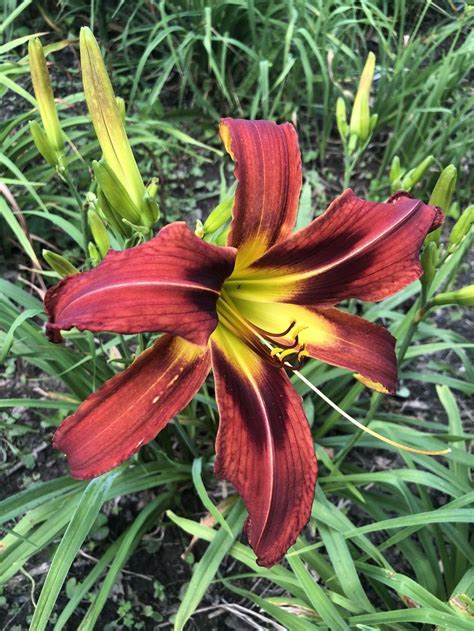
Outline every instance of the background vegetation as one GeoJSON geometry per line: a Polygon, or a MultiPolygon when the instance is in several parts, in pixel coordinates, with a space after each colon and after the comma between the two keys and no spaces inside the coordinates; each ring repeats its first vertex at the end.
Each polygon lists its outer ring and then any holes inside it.
{"type": "Polygon", "coordinates": [[[431,308],[421,322],[415,316],[437,293],[469,285],[473,231],[467,219],[472,181],[473,112],[472,73],[474,15],[469,2],[312,0],[139,2],[5,0],[0,28],[0,249],[0,390],[0,499],[0,621],[5,629],[115,629],[192,628],[384,629],[472,629],[474,572],[471,523],[474,515],[468,428],[472,423],[472,314],[458,306],[431,308]],[[116,92],[126,100],[127,128],[145,183],[159,177],[160,225],[179,217],[193,223],[226,197],[234,179],[215,131],[220,116],[263,117],[297,124],[306,172],[298,224],[305,225],[339,192],[348,178],[355,191],[375,199],[386,199],[395,183],[411,189],[410,171],[431,155],[413,193],[428,201],[442,170],[452,163],[458,172],[455,193],[445,208],[449,216],[430,278],[379,304],[349,306],[390,328],[399,339],[400,389],[395,399],[370,394],[345,371],[315,362],[307,363],[303,374],[348,412],[388,437],[426,450],[451,446],[451,454],[439,459],[402,453],[359,432],[297,381],[313,431],[321,469],[311,522],[282,564],[269,570],[257,567],[253,553],[240,536],[246,513],[230,487],[216,483],[212,473],[217,414],[212,388],[207,386],[160,436],[121,468],[88,484],[69,479],[63,457],[49,446],[53,430],[96,386],[129,363],[140,341],[133,337],[70,333],[64,347],[46,342],[41,294],[58,276],[41,257],[43,247],[64,254],[78,267],[86,265],[79,211],[94,183],[89,165],[101,155],[85,107],[79,70],[77,40],[81,25],[91,26],[101,43],[116,92]],[[69,188],[38,155],[27,122],[38,117],[28,72],[27,43],[32,34],[42,32],[62,125],[69,140],[67,167],[76,190],[69,188]],[[368,51],[377,56],[370,110],[379,116],[369,143],[352,159],[338,136],[335,113],[338,96],[350,108],[368,51]],[[459,239],[459,216],[467,227],[459,239]],[[393,173],[399,158],[402,173],[393,173]]]}

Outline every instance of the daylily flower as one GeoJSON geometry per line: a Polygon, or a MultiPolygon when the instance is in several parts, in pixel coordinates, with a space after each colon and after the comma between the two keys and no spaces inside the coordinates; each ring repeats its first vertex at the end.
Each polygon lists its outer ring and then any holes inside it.
{"type": "Polygon", "coordinates": [[[226,248],[201,241],[183,222],[169,224],[153,240],[121,252],[110,251],[98,268],[64,279],[46,293],[45,305],[49,316],[48,333],[57,341],[61,328],[122,333],[166,332],[127,369],[112,378],[78,407],[56,432],[54,444],[67,454],[72,475],[78,478],[96,477],[124,461],[150,440],[192,399],[213,367],[220,418],[215,474],[231,482],[242,496],[248,510],[247,535],[261,565],[269,566],[279,561],[309,519],[317,473],[314,446],[299,395],[294,391],[284,368],[308,356],[356,372],[365,383],[386,392],[395,392],[397,372],[393,337],[383,328],[334,307],[347,298],[382,301],[422,275],[418,252],[427,233],[439,225],[442,212],[402,192],[385,203],[366,202],[348,190],[332,202],[327,210],[307,227],[293,234],[301,185],[301,162],[296,133],[291,124],[223,119],[220,130],[226,148],[236,164],[237,190],[226,248]]]}

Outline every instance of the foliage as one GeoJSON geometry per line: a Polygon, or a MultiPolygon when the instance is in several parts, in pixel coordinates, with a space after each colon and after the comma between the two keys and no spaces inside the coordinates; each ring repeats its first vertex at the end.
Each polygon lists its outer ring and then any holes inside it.
{"type": "MultiPolygon", "coordinates": [[[[421,2],[322,2],[199,2],[84,3],[80,0],[40,3],[6,1],[0,51],[0,92],[6,104],[0,125],[1,153],[0,242],[8,275],[0,281],[0,336],[3,384],[17,372],[34,376],[36,389],[20,387],[0,400],[0,470],[8,481],[11,472],[26,466],[23,488],[0,501],[1,546],[0,585],[5,587],[19,572],[32,579],[37,606],[29,628],[93,628],[112,593],[113,585],[148,531],[176,524],[183,532],[209,544],[194,567],[173,623],[182,630],[208,588],[220,584],[228,599],[245,603],[246,615],[294,629],[409,628],[471,629],[474,586],[472,536],[467,527],[474,517],[469,438],[462,425],[464,396],[473,395],[472,343],[455,324],[462,314],[451,292],[460,288],[473,233],[470,208],[463,212],[469,192],[467,156],[474,134],[468,115],[474,102],[467,79],[473,47],[472,13],[421,2]],[[65,346],[49,345],[43,331],[45,319],[40,298],[48,280],[59,276],[42,261],[39,249],[45,245],[81,268],[91,264],[91,252],[83,243],[86,194],[97,190],[89,165],[101,155],[84,106],[74,48],[79,26],[85,21],[97,31],[106,50],[115,89],[128,102],[127,129],[144,181],[160,176],[162,223],[188,210],[194,220],[204,202],[226,202],[232,182],[211,130],[220,115],[298,120],[308,174],[300,206],[299,226],[307,223],[342,186],[344,149],[336,137],[336,99],[343,96],[349,110],[368,51],[377,53],[370,110],[379,116],[370,140],[351,169],[351,184],[382,200],[396,180],[428,196],[434,189],[439,203],[459,221],[448,220],[444,235],[424,250],[425,277],[398,295],[373,306],[348,305],[372,321],[382,321],[399,339],[401,391],[391,404],[378,394],[368,397],[347,372],[311,361],[302,373],[342,408],[383,435],[418,448],[452,448],[447,456],[435,459],[399,452],[354,428],[294,377],[313,430],[321,469],[312,520],[284,563],[268,570],[257,566],[251,549],[238,540],[245,514],[240,501],[225,501],[211,479],[216,421],[214,394],[206,387],[174,422],[130,462],[88,484],[57,475],[49,480],[21,442],[35,430],[27,419],[32,412],[41,439],[101,383],[129,363],[135,353],[150,341],[145,337],[67,333],[65,346]],[[39,156],[26,122],[36,117],[25,52],[34,31],[54,30],[45,47],[63,130],[68,141],[66,181],[39,156]],[[143,499],[117,537],[110,536],[95,550],[98,560],[74,586],[65,582],[84,543],[93,541],[100,519],[132,493],[143,499]],[[442,168],[452,163],[459,174],[452,207],[452,185],[434,187],[442,168]],[[204,524],[198,521],[182,499],[191,487],[208,515],[204,524]],[[35,559],[52,561],[42,590],[28,572],[35,559]],[[447,292],[456,306],[446,307],[440,295],[447,292]],[[414,176],[412,171],[431,155],[435,157],[414,176]]],[[[114,248],[126,245],[108,225],[108,234],[114,248]]],[[[134,624],[126,602],[118,615],[134,624]]]]}

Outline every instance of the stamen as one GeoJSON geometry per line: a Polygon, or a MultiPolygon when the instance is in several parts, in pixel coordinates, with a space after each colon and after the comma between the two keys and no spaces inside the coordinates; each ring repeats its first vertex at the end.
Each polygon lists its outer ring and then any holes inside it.
{"type": "Polygon", "coordinates": [[[284,350],[278,355],[278,359],[282,362],[287,357],[293,354],[298,354],[299,356],[299,352],[300,352],[298,348],[289,348],[285,350],[284,350]]]}
{"type": "Polygon", "coordinates": [[[301,363],[304,357],[310,357],[309,353],[304,348],[298,353],[297,360],[297,361],[301,363]]]}
{"type": "MultiPolygon", "coordinates": [[[[256,330],[264,336],[274,338],[278,338],[286,336],[293,328],[297,322],[293,320],[290,324],[284,331],[280,332],[274,333],[262,328],[257,326],[258,325],[252,324],[252,325],[256,330]]],[[[296,334],[301,331],[299,329],[296,334]]]]}
{"type": "MultiPolygon", "coordinates": [[[[361,430],[384,442],[402,450],[422,455],[444,455],[451,452],[451,449],[437,450],[423,450],[404,445],[398,442],[383,436],[379,434],[370,428],[364,425],[352,417],[338,406],[321,391],[315,386],[303,375],[297,370],[292,368],[291,364],[285,361],[285,365],[292,369],[294,374],[324,401],[345,418],[361,430]]],[[[302,353],[307,351],[301,351],[302,353]]]]}
{"type": "Polygon", "coordinates": [[[277,356],[285,350],[279,347],[275,347],[271,349],[270,356],[273,357],[277,356]]]}

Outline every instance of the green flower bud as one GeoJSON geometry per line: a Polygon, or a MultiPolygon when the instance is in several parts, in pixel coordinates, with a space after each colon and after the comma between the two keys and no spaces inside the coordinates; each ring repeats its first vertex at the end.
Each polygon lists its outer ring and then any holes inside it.
{"type": "Polygon", "coordinates": [[[158,203],[156,199],[158,192],[158,182],[157,178],[153,178],[153,179],[146,189],[145,200],[144,205],[146,214],[149,219],[150,225],[155,224],[159,218],[160,214],[160,208],[158,203]]]}
{"type": "MultiPolygon", "coordinates": [[[[448,165],[441,173],[435,185],[429,201],[430,204],[441,208],[445,212],[447,211],[451,203],[452,196],[456,187],[457,173],[457,168],[453,165],[448,165]]],[[[424,242],[438,242],[440,238],[442,227],[441,227],[428,235],[424,242]]]]}
{"type": "Polygon", "coordinates": [[[442,293],[435,296],[432,301],[432,304],[436,306],[442,306],[451,304],[455,304],[461,306],[474,306],[474,284],[455,291],[442,293]]]}
{"type": "Polygon", "coordinates": [[[95,243],[102,258],[106,255],[110,247],[109,237],[105,226],[102,220],[95,210],[89,208],[88,213],[88,221],[95,243]]]}
{"type": "Polygon", "coordinates": [[[377,115],[379,114],[375,113],[370,116],[369,127],[370,135],[372,134],[378,121],[379,116],[377,115]]]}
{"type": "Polygon", "coordinates": [[[465,236],[469,231],[474,222],[474,205],[471,205],[463,212],[458,220],[453,227],[448,242],[448,252],[450,253],[454,251],[465,236]]]}
{"type": "Polygon", "coordinates": [[[96,208],[101,212],[107,222],[117,234],[121,235],[127,238],[131,236],[132,232],[129,226],[123,222],[121,217],[108,202],[106,197],[99,187],[97,195],[97,204],[96,208]]]}
{"type": "MultiPolygon", "coordinates": [[[[49,74],[42,44],[38,38],[34,37],[29,40],[28,48],[30,69],[33,86],[38,108],[49,148],[46,153],[49,157],[48,162],[60,168],[63,168],[64,149],[64,136],[59,121],[49,74]],[[54,160],[50,157],[54,155],[54,160]]],[[[36,145],[39,137],[37,130],[31,132],[37,135],[33,137],[36,145]]],[[[44,147],[45,140],[42,138],[39,143],[44,147]]],[[[46,156],[40,151],[44,157],[46,156]]]]}
{"type": "Polygon", "coordinates": [[[50,144],[47,135],[37,121],[29,121],[29,128],[35,145],[42,157],[53,167],[58,164],[57,156],[50,144]]]}
{"type": "Polygon", "coordinates": [[[376,59],[374,53],[370,52],[360,78],[359,84],[352,110],[350,124],[350,132],[358,137],[359,140],[363,143],[367,141],[369,137],[371,129],[371,124],[369,106],[369,99],[374,73],[376,59]]]}
{"type": "Polygon", "coordinates": [[[400,158],[396,155],[393,159],[391,165],[389,174],[389,178],[391,183],[391,188],[392,192],[399,190],[400,186],[400,179],[402,174],[401,167],[400,158]]]}
{"type": "Polygon", "coordinates": [[[92,166],[95,175],[101,190],[109,203],[120,216],[126,219],[131,223],[140,225],[142,217],[139,210],[131,198],[126,189],[114,172],[109,167],[105,160],[98,161],[93,161],[92,166]]]}
{"type": "Polygon", "coordinates": [[[234,195],[232,195],[227,197],[215,207],[206,220],[204,224],[204,231],[207,236],[215,232],[231,219],[232,215],[232,210],[234,203],[234,195]]]}
{"type": "Polygon", "coordinates": [[[140,209],[144,198],[145,188],[126,134],[121,111],[122,106],[118,104],[98,45],[91,30],[84,26],[80,33],[80,49],[84,92],[94,128],[102,150],[104,159],[110,171],[121,184],[135,208],[140,209]]]}
{"type": "Polygon", "coordinates": [[[202,222],[198,219],[197,221],[196,219],[196,224],[194,233],[197,237],[202,239],[204,236],[204,227],[202,222]]]}
{"type": "Polygon", "coordinates": [[[101,261],[101,256],[96,246],[93,242],[89,242],[88,247],[89,258],[90,258],[93,265],[93,266],[97,266],[101,261]]]}
{"type": "Polygon", "coordinates": [[[429,203],[432,205],[440,207],[444,212],[447,212],[456,186],[457,174],[457,168],[453,165],[448,165],[441,173],[436,183],[430,198],[429,203]]]}
{"type": "Polygon", "coordinates": [[[419,164],[415,168],[410,170],[403,178],[401,184],[401,190],[410,191],[421,179],[434,161],[434,156],[429,155],[419,164]]]}
{"type": "Polygon", "coordinates": [[[420,280],[422,284],[426,287],[430,285],[436,271],[437,264],[439,259],[439,252],[438,247],[436,243],[431,242],[427,244],[422,253],[420,258],[424,273],[420,280]]]}
{"type": "Polygon", "coordinates": [[[349,126],[347,122],[346,106],[343,97],[338,97],[336,104],[336,122],[339,133],[342,140],[345,141],[349,133],[349,126]]]}
{"type": "Polygon", "coordinates": [[[43,249],[42,254],[44,259],[51,268],[62,278],[74,275],[79,273],[79,271],[71,262],[61,255],[47,249],[43,249]]]}
{"type": "Polygon", "coordinates": [[[123,98],[119,96],[116,96],[115,98],[119,115],[123,124],[125,124],[126,112],[125,102],[123,98]]]}

